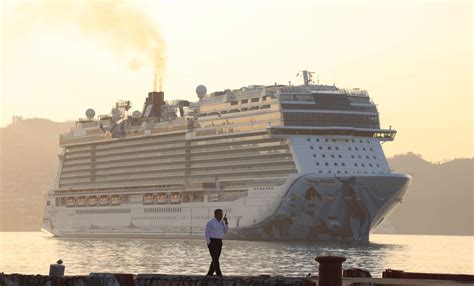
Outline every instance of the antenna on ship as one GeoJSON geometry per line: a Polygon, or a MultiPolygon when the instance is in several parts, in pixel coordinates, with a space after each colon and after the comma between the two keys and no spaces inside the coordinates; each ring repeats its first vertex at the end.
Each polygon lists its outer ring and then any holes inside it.
{"type": "MultiPolygon", "coordinates": [[[[298,72],[297,77],[301,75],[302,76],[303,76],[304,81],[304,85],[309,85],[313,82],[312,79],[312,74],[314,74],[314,72],[306,71],[308,70],[305,70],[298,72]]],[[[318,80],[319,82],[319,78],[318,76],[318,80]]]]}

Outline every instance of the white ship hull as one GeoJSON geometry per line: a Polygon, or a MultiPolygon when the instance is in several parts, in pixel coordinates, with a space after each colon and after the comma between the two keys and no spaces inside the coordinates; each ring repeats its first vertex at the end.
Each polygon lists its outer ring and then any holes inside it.
{"type": "Polygon", "coordinates": [[[410,176],[399,174],[389,174],[382,176],[363,176],[347,178],[321,177],[314,174],[308,174],[301,176],[293,176],[278,190],[263,187],[248,192],[250,196],[231,202],[188,203],[170,204],[165,206],[155,205],[131,204],[116,206],[60,208],[50,208],[46,210],[43,229],[56,236],[115,237],[185,237],[202,236],[205,224],[212,215],[214,208],[223,208],[230,220],[230,230],[227,238],[251,240],[302,240],[306,241],[335,239],[367,242],[371,231],[394,209],[406,192],[410,181],[410,176]]]}

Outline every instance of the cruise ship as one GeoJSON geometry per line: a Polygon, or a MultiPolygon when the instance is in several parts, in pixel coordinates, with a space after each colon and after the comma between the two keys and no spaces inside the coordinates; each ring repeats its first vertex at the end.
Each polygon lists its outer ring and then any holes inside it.
{"type": "Polygon", "coordinates": [[[56,178],[51,191],[47,194],[42,229],[54,236],[93,237],[191,237],[203,235],[205,225],[217,207],[223,209],[229,220],[228,239],[257,240],[312,241],[333,240],[368,242],[369,236],[402,200],[408,189],[411,179],[409,175],[394,172],[390,169],[382,148],[382,143],[395,140],[396,130],[380,128],[378,109],[364,89],[342,89],[333,85],[314,83],[310,72],[302,70],[303,85],[254,85],[241,88],[208,93],[206,87],[201,85],[196,88],[197,97],[195,101],[181,100],[165,100],[163,92],[149,92],[142,110],[131,111],[131,101],[118,101],[109,114],[96,116],[94,109],[87,109],[85,119],[79,119],[69,133],[60,135],[59,142],[62,149],[56,178]]]}

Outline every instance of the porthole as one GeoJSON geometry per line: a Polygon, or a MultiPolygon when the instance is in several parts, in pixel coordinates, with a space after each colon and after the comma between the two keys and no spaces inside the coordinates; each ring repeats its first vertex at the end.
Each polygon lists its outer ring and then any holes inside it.
{"type": "Polygon", "coordinates": [[[332,153],[331,156],[333,159],[335,157],[332,153]]]}
{"type": "Polygon", "coordinates": [[[331,150],[332,149],[329,145],[328,148],[328,150],[331,150]]]}
{"type": "Polygon", "coordinates": [[[365,167],[365,164],[363,163],[360,165],[363,167],[365,167]]]}
{"type": "Polygon", "coordinates": [[[350,140],[354,143],[355,143],[355,140],[354,139],[350,140]]]}
{"type": "Polygon", "coordinates": [[[361,155],[358,155],[358,158],[361,159],[361,155]]]}
{"type": "Polygon", "coordinates": [[[319,170],[319,173],[322,173],[322,170],[319,170]]]}
{"type": "Polygon", "coordinates": [[[319,142],[321,140],[318,138],[316,138],[316,141],[319,142]]]}
{"type": "Polygon", "coordinates": [[[322,154],[322,157],[325,158],[327,156],[324,154],[322,154]]]}
{"type": "Polygon", "coordinates": [[[369,159],[369,157],[370,156],[366,155],[366,159],[369,159]]]}
{"type": "Polygon", "coordinates": [[[377,167],[380,167],[379,164],[376,164],[377,167]]]}
{"type": "Polygon", "coordinates": [[[361,140],[358,141],[361,143],[363,143],[363,141],[361,140]]]}
{"type": "Polygon", "coordinates": [[[331,140],[334,142],[336,142],[336,140],[334,139],[331,140]]]}
{"type": "Polygon", "coordinates": [[[340,173],[339,169],[337,172],[338,173],[340,173]]]}
{"type": "Polygon", "coordinates": [[[359,148],[355,147],[355,150],[358,151],[358,149],[359,148]]]}
{"type": "Polygon", "coordinates": [[[329,169],[328,173],[332,173],[331,169],[330,171],[329,169]]]}
{"type": "Polygon", "coordinates": [[[341,158],[342,158],[342,155],[339,154],[338,157],[341,158]]]}
{"type": "Polygon", "coordinates": [[[339,150],[339,147],[336,146],[335,149],[338,150],[339,150]]]}
{"type": "Polygon", "coordinates": [[[319,146],[319,149],[322,150],[324,148],[321,146],[319,146]]]}
{"type": "Polygon", "coordinates": [[[319,166],[320,165],[319,162],[316,162],[316,165],[319,166]]]}
{"type": "Polygon", "coordinates": [[[354,155],[350,155],[352,156],[350,157],[354,159],[355,158],[354,155]]]}
{"type": "Polygon", "coordinates": [[[350,141],[347,139],[345,139],[345,142],[348,143],[350,141]]]}
{"type": "Polygon", "coordinates": [[[316,154],[313,154],[313,157],[316,158],[316,154]]]}
{"type": "Polygon", "coordinates": [[[345,166],[345,163],[341,163],[342,166],[345,166]]]}
{"type": "Polygon", "coordinates": [[[329,165],[328,162],[325,162],[325,165],[328,166],[329,165]]]}
{"type": "Polygon", "coordinates": [[[337,166],[339,164],[335,163],[334,162],[334,166],[337,166]]]}
{"type": "Polygon", "coordinates": [[[373,148],[370,148],[370,151],[373,151],[373,148]]]}
{"type": "Polygon", "coordinates": [[[368,165],[371,167],[374,165],[370,164],[368,165]]]}
{"type": "Polygon", "coordinates": [[[355,164],[353,165],[357,167],[359,165],[357,163],[353,163],[355,164]]]}
{"type": "Polygon", "coordinates": [[[376,159],[376,156],[373,156],[373,159],[376,159]]]}
{"type": "Polygon", "coordinates": [[[348,150],[352,150],[352,148],[350,147],[348,147],[348,150]]]}
{"type": "Polygon", "coordinates": [[[328,139],[326,137],[325,142],[328,142],[328,139]]]}
{"type": "Polygon", "coordinates": [[[366,151],[366,148],[364,146],[363,151],[366,151]]]}
{"type": "Polygon", "coordinates": [[[310,138],[307,138],[307,141],[310,142],[310,138]]]}
{"type": "Polygon", "coordinates": [[[346,173],[348,173],[347,169],[345,172],[346,173]]]}
{"type": "Polygon", "coordinates": [[[367,140],[366,139],[367,143],[371,143],[369,142],[371,141],[367,140]]]}
{"type": "Polygon", "coordinates": [[[312,146],[310,146],[310,149],[313,150],[315,148],[312,146]]]}

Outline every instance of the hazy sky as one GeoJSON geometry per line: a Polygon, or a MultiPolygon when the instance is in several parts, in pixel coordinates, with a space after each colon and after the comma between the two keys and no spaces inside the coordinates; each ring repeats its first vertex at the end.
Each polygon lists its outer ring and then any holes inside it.
{"type": "MultiPolygon", "coordinates": [[[[319,74],[320,82],[345,87],[359,87],[367,90],[379,108],[382,128],[392,127],[398,130],[396,141],[383,144],[387,156],[412,151],[431,161],[473,156],[473,66],[472,1],[333,1],[133,1],[133,7],[149,15],[165,41],[167,60],[164,84],[167,99],[181,98],[195,100],[195,86],[205,84],[209,91],[240,87],[252,84],[265,84],[297,82],[296,74],[299,70],[308,69],[319,74]]],[[[91,106],[99,114],[108,113],[117,99],[130,99],[135,109],[141,110],[147,92],[151,90],[153,80],[152,63],[131,71],[128,59],[114,49],[114,43],[92,37],[74,26],[66,23],[42,24],[41,18],[35,18],[17,6],[17,2],[4,0],[2,4],[1,41],[1,110],[0,127],[10,123],[12,115],[47,118],[55,121],[76,120],[91,106]]],[[[49,5],[54,8],[55,2],[50,0],[49,5]]]]}

